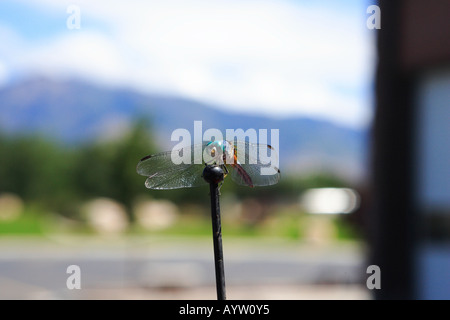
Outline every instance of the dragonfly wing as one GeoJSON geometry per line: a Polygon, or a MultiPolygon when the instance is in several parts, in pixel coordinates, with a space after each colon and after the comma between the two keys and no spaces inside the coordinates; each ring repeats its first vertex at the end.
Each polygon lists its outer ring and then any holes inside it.
{"type": "Polygon", "coordinates": [[[264,186],[273,185],[278,183],[280,179],[280,171],[274,167],[275,173],[270,175],[261,175],[261,168],[266,168],[268,167],[256,164],[238,164],[230,166],[234,169],[231,172],[231,177],[234,182],[241,185],[253,187],[256,186],[264,186]]]}
{"type": "MultiPolygon", "coordinates": [[[[173,164],[171,157],[172,151],[168,151],[161,153],[145,157],[137,164],[137,173],[148,177],[145,183],[146,187],[152,189],[174,189],[188,187],[195,187],[208,184],[202,179],[202,173],[204,168],[204,164],[173,164]]],[[[191,150],[194,150],[192,145],[191,150]]]]}
{"type": "Polygon", "coordinates": [[[234,144],[236,157],[235,159],[235,163],[230,165],[232,166],[231,176],[232,180],[238,184],[252,187],[255,186],[266,186],[275,184],[279,182],[281,174],[279,168],[277,167],[278,161],[278,156],[275,150],[270,145],[262,144],[256,144],[239,141],[234,144]]]}

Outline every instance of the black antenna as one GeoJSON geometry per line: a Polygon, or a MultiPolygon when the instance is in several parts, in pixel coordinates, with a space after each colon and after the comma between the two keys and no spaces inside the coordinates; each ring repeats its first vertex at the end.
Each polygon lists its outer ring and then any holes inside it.
{"type": "Polygon", "coordinates": [[[225,283],[224,267],[222,243],[221,221],[220,214],[219,191],[219,184],[224,180],[224,172],[220,166],[207,165],[203,172],[203,179],[210,184],[211,211],[213,235],[214,254],[217,298],[219,300],[226,300],[225,283]]]}

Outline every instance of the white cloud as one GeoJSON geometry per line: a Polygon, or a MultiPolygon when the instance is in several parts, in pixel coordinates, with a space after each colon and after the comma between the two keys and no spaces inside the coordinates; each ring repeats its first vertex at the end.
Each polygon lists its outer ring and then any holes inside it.
{"type": "Polygon", "coordinates": [[[50,75],[77,76],[95,80],[109,84],[116,84],[122,82],[122,76],[127,74],[128,70],[124,64],[126,61],[125,57],[121,55],[120,51],[115,42],[104,35],[91,32],[93,33],[71,33],[55,39],[50,43],[36,46],[29,52],[22,57],[23,61],[23,68],[29,71],[42,73],[50,75]]]}
{"type": "MultiPolygon", "coordinates": [[[[162,91],[207,101],[239,110],[255,111],[275,115],[303,114],[325,118],[353,126],[364,126],[370,118],[367,97],[357,93],[366,89],[371,77],[373,41],[365,26],[365,10],[361,10],[361,16],[332,11],[323,6],[305,5],[301,2],[240,0],[183,1],[179,0],[151,1],[94,1],[80,0],[76,3],[81,7],[81,29],[67,32],[42,43],[27,45],[26,54],[22,54],[19,69],[66,75],[71,74],[106,83],[131,86],[143,91],[162,91]],[[88,21],[100,21],[106,25],[108,30],[98,31],[88,21]],[[356,94],[344,93],[343,88],[356,94]]],[[[65,9],[70,2],[38,0],[40,4],[67,16],[65,9]]]]}

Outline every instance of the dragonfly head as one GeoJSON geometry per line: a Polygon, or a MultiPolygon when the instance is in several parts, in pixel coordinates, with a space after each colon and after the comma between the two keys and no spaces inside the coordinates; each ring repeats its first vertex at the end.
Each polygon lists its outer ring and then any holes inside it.
{"type": "Polygon", "coordinates": [[[219,141],[215,141],[209,142],[206,146],[204,153],[204,157],[205,163],[210,164],[219,164],[230,163],[228,161],[230,157],[232,158],[234,154],[234,150],[233,145],[229,142],[225,140],[221,140],[219,141]]]}
{"type": "Polygon", "coordinates": [[[204,152],[204,159],[205,163],[210,164],[222,164],[221,160],[222,158],[224,148],[223,145],[222,141],[210,141],[206,146],[204,152]]]}

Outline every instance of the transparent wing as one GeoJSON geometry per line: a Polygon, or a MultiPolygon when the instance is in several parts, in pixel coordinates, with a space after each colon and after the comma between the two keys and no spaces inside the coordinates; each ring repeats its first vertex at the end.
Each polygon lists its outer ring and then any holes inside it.
{"type": "Polygon", "coordinates": [[[152,189],[172,189],[201,186],[207,184],[202,177],[202,173],[204,168],[204,164],[194,164],[194,152],[203,151],[203,150],[207,143],[204,143],[200,145],[194,145],[180,149],[181,150],[163,152],[158,154],[145,157],[137,164],[137,173],[148,177],[145,183],[145,187],[152,189]],[[175,164],[172,160],[172,153],[174,152],[180,154],[187,152],[186,159],[190,158],[190,161],[186,161],[186,163],[175,164]]]}
{"type": "Polygon", "coordinates": [[[234,143],[236,159],[235,157],[235,163],[231,164],[231,178],[238,184],[252,187],[255,186],[266,186],[275,184],[279,182],[281,175],[278,166],[278,155],[275,149],[269,145],[263,144],[255,144],[247,142],[238,141],[234,143]]]}

